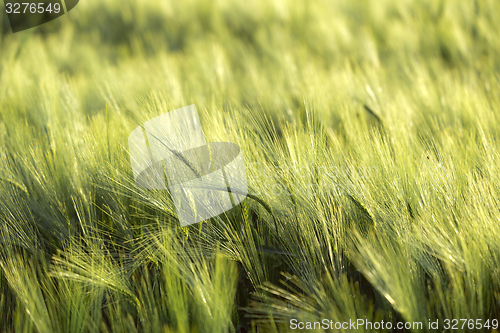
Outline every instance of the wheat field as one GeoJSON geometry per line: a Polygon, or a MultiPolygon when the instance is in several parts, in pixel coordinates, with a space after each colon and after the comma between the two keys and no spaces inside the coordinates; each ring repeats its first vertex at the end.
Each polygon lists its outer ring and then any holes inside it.
{"type": "MultiPolygon", "coordinates": [[[[500,2],[492,0],[358,0],[354,1],[298,0],[182,0],[82,0],[69,14],[41,26],[13,34],[1,4],[0,69],[0,332],[295,332],[292,323],[368,321],[391,323],[391,328],[357,327],[358,332],[448,332],[446,321],[458,320],[457,331],[497,331],[500,314],[500,33],[500,2]],[[193,103],[197,108],[207,141],[224,141],[238,143],[245,161],[249,195],[239,206],[204,222],[181,228],[168,190],[146,190],[134,184],[127,144],[129,132],[150,118],[193,103]],[[438,321],[439,331],[428,326],[438,321]],[[398,331],[398,323],[409,325],[398,331]]],[[[308,331],[351,332],[350,328],[320,326],[308,331]]]]}

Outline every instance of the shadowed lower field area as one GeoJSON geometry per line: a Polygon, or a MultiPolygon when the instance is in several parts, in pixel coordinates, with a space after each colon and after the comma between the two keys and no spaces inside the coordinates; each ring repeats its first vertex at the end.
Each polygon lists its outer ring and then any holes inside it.
{"type": "MultiPolygon", "coordinates": [[[[456,331],[497,331],[500,317],[500,102],[500,2],[491,0],[326,1],[266,0],[232,1],[82,0],[70,13],[36,28],[12,34],[2,3],[0,28],[0,332],[289,332],[293,323],[333,322],[310,331],[353,331],[333,324],[359,320],[387,323],[381,332],[415,331],[446,332],[457,319],[456,331]],[[249,194],[237,207],[204,222],[181,228],[169,190],[143,190],[134,182],[128,149],[128,135],[145,121],[195,103],[207,142],[232,142],[242,148],[249,194]],[[428,326],[438,321],[439,331],[428,326]]],[[[364,325],[355,331],[370,332],[376,329],[364,325]]]]}

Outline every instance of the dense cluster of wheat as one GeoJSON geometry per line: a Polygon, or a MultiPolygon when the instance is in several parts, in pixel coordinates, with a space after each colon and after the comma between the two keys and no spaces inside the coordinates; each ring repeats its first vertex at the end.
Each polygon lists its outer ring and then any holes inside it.
{"type": "Polygon", "coordinates": [[[452,318],[492,319],[500,317],[500,124],[498,120],[500,104],[500,2],[492,0],[325,1],[265,0],[236,1],[84,0],[73,10],[61,18],[34,29],[12,34],[3,16],[0,35],[0,324],[1,332],[161,332],[287,332],[290,319],[306,321],[363,319],[408,322],[452,318]],[[207,141],[229,141],[240,145],[248,171],[249,197],[233,210],[202,223],[181,229],[168,191],[139,189],[133,181],[126,141],[131,130],[154,116],[191,104],[197,105],[207,141]]]}

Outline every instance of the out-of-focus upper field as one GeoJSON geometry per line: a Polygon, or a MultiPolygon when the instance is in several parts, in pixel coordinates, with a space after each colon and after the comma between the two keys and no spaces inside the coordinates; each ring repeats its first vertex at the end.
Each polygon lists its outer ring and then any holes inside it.
{"type": "Polygon", "coordinates": [[[500,2],[492,0],[377,0],[337,1],[257,0],[239,1],[83,0],[65,16],[36,28],[12,34],[2,5],[0,34],[0,332],[287,332],[291,321],[352,320],[423,323],[422,331],[430,331],[427,320],[439,320],[442,332],[445,319],[482,319],[480,331],[493,331],[493,319],[500,319],[500,22],[500,2]],[[195,103],[208,141],[231,141],[242,148],[251,196],[233,210],[205,222],[181,229],[168,191],[143,190],[134,184],[127,148],[128,133],[150,118],[195,103]]]}

